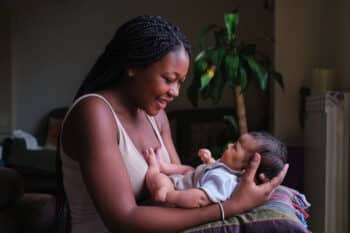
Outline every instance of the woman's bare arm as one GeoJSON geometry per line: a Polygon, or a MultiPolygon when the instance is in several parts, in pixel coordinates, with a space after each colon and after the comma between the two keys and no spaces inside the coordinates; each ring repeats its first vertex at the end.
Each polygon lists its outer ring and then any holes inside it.
{"type": "MultiPolygon", "coordinates": [[[[110,109],[100,100],[92,98],[80,102],[71,113],[63,132],[63,142],[65,151],[79,162],[84,180],[94,203],[100,215],[110,232],[177,232],[188,227],[220,219],[220,211],[218,205],[211,205],[201,208],[188,209],[147,206],[137,206],[133,193],[129,177],[117,145],[117,127],[110,109]]],[[[257,187],[253,180],[259,160],[259,155],[243,177],[243,184],[238,186],[237,195],[225,202],[224,206],[227,217],[240,213],[265,202],[272,191],[283,179],[286,169],[282,171],[280,175],[270,181],[257,187]]],[[[176,161],[177,154],[172,153],[172,161],[176,161]]],[[[167,147],[172,142],[167,141],[167,147]]]]}

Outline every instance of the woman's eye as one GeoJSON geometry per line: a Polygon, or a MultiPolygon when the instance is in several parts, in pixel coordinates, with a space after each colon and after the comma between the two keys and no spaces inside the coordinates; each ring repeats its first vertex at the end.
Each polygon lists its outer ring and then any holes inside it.
{"type": "Polygon", "coordinates": [[[167,83],[172,83],[176,81],[172,78],[168,77],[163,77],[167,83]]]}

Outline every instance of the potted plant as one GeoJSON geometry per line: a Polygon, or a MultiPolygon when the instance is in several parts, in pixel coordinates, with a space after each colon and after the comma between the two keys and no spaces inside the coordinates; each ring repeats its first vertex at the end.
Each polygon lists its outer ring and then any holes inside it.
{"type": "Polygon", "coordinates": [[[194,61],[194,76],[191,84],[188,90],[188,97],[194,106],[198,106],[198,97],[200,96],[204,99],[211,98],[215,104],[220,101],[225,84],[234,90],[236,105],[236,115],[238,119],[238,127],[237,122],[233,116],[226,116],[232,125],[242,134],[248,132],[246,113],[244,99],[244,92],[251,81],[257,81],[261,90],[266,91],[270,79],[276,80],[283,90],[284,86],[281,74],[273,69],[272,63],[268,57],[258,51],[255,44],[239,41],[237,37],[237,28],[239,20],[239,11],[224,14],[224,26],[210,25],[200,34],[200,50],[194,61]],[[213,46],[206,46],[206,39],[209,32],[213,33],[215,42],[213,46]]]}

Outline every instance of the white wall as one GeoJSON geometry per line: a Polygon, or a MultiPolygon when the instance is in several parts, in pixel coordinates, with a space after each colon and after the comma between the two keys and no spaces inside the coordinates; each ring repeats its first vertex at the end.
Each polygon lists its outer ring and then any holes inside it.
{"type": "MultiPolygon", "coordinates": [[[[195,52],[197,48],[199,32],[210,23],[223,24],[223,13],[234,9],[233,1],[227,0],[213,2],[209,0],[195,1],[178,0],[174,1],[153,0],[145,1],[130,0],[126,1],[104,0],[97,1],[93,0],[66,0],[62,1],[52,0],[30,0],[16,5],[12,23],[12,73],[14,89],[13,93],[14,117],[14,127],[31,132],[36,131],[39,122],[52,108],[69,105],[77,88],[87,72],[103,49],[105,45],[112,37],[117,27],[131,17],[142,14],[160,15],[169,20],[179,25],[191,41],[195,52]]],[[[242,18],[240,27],[252,29],[243,32],[242,37],[256,38],[259,33],[272,33],[271,24],[273,18],[272,14],[260,13],[263,5],[259,0],[246,0],[241,3],[242,18]],[[270,24],[269,29],[264,26],[270,24]]],[[[182,89],[182,94],[168,109],[187,108],[191,107],[185,93],[189,81],[182,89]]],[[[233,106],[233,96],[231,90],[227,90],[225,100],[219,106],[233,106]]],[[[200,105],[203,106],[212,106],[210,101],[200,105]]],[[[265,49],[272,53],[270,48],[265,49]]],[[[257,104],[259,108],[264,106],[257,104]]]]}

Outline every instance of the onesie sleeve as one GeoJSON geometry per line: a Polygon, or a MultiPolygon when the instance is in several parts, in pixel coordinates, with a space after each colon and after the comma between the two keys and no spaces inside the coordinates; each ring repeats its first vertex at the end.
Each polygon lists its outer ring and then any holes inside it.
{"type": "Polygon", "coordinates": [[[237,176],[228,172],[221,168],[215,168],[204,173],[202,177],[199,181],[199,188],[201,188],[208,196],[211,201],[215,203],[227,200],[231,195],[236,186],[237,186],[238,180],[237,176]]]}

